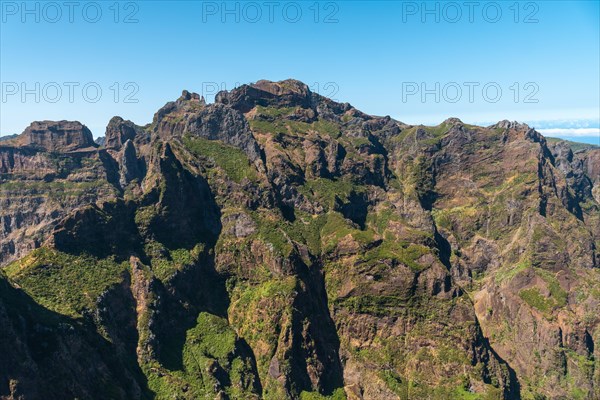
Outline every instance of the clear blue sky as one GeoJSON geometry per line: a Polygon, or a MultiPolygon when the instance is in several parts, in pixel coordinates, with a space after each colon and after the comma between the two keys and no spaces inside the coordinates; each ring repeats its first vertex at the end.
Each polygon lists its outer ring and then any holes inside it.
{"type": "Polygon", "coordinates": [[[227,2],[224,10],[223,2],[183,1],[154,1],[120,2],[108,1],[80,2],[70,9],[61,2],[26,2],[2,1],[0,60],[2,88],[0,134],[20,133],[32,120],[49,119],[79,120],[91,128],[95,136],[102,135],[109,119],[116,114],[140,124],[150,123],[153,113],[165,103],[178,97],[182,89],[203,93],[212,101],[214,82],[224,88],[261,79],[279,80],[289,78],[302,80],[323,94],[349,103],[370,114],[388,115],[408,123],[436,124],[451,116],[473,123],[486,123],[504,119],[532,122],[556,135],[576,135],[582,140],[600,143],[600,9],[598,1],[479,2],[473,10],[464,2],[427,2],[424,10],[423,2],[323,1],[227,2]],[[93,104],[96,85],[102,89],[102,96],[93,104]],[[72,103],[67,82],[75,82],[72,103]],[[127,103],[125,96],[138,90],[130,98],[138,103],[127,103]],[[81,91],[87,83],[87,101],[81,91]],[[33,91],[22,98],[23,88],[33,91]],[[103,15],[96,16],[98,4],[103,15]],[[41,96],[36,103],[35,91],[41,96]]]}

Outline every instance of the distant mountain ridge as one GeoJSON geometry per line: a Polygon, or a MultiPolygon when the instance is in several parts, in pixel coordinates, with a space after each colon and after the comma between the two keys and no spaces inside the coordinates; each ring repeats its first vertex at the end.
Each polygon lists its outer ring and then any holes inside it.
{"type": "Polygon", "coordinates": [[[11,134],[13,135],[0,136],[0,142],[5,141],[11,140],[19,136],[16,134],[11,134]]]}
{"type": "Polygon", "coordinates": [[[574,152],[585,151],[591,149],[596,149],[600,148],[600,145],[578,142],[573,140],[569,140],[558,138],[546,137],[548,138],[546,138],[548,142],[553,144],[559,142],[564,142],[568,144],[574,152]]]}

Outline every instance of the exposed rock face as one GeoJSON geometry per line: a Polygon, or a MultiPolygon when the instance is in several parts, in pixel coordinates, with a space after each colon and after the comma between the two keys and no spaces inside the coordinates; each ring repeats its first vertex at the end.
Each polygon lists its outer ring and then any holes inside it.
{"type": "Polygon", "coordinates": [[[180,137],[186,134],[193,135],[210,140],[218,140],[243,150],[252,161],[256,161],[259,157],[259,148],[251,132],[247,121],[241,113],[232,108],[219,104],[206,105],[204,98],[200,99],[198,95],[184,91],[181,97],[175,102],[168,103],[155,114],[153,123],[158,134],[163,140],[167,140],[171,137],[180,137]]]}
{"type": "Polygon", "coordinates": [[[506,130],[512,129],[516,130],[523,131],[529,130],[529,126],[527,124],[523,124],[516,121],[513,121],[503,120],[489,127],[491,128],[502,129],[508,129],[506,130]]]}
{"type": "Polygon", "coordinates": [[[130,121],[125,121],[119,117],[113,117],[109,123],[106,130],[104,146],[109,149],[118,150],[128,141],[134,140],[137,135],[138,128],[130,121]]]}
{"type": "Polygon", "coordinates": [[[60,121],[56,122],[52,121],[38,121],[31,124],[23,133],[13,140],[4,143],[5,145],[12,144],[20,146],[24,146],[47,152],[66,152],[97,147],[92,135],[88,128],[80,123],[75,121],[60,121]]]}
{"type": "Polygon", "coordinates": [[[583,171],[586,175],[591,180],[593,185],[592,192],[596,202],[600,202],[600,148],[595,148],[586,151],[580,152],[575,155],[575,158],[583,163],[583,171]]]}
{"type": "Polygon", "coordinates": [[[250,85],[244,85],[230,92],[223,91],[217,94],[215,100],[218,103],[225,104],[244,113],[249,111],[258,105],[267,107],[270,106],[285,107],[290,106],[294,107],[299,106],[305,109],[310,108],[314,100],[319,96],[310,92],[308,86],[298,81],[292,80],[288,80],[280,82],[274,82],[262,80],[250,85]]]}
{"type": "Polygon", "coordinates": [[[95,142],[99,147],[103,147],[105,143],[106,139],[103,135],[102,137],[95,138],[95,142]]]}
{"type": "Polygon", "coordinates": [[[600,336],[600,207],[599,203],[600,151],[591,147],[577,152],[562,142],[550,142],[529,126],[506,120],[487,128],[467,125],[452,117],[436,127],[410,126],[386,117],[375,117],[313,93],[302,82],[290,80],[279,82],[262,81],[218,94],[215,105],[188,91],[156,112],[152,124],[142,127],[115,116],[108,124],[104,148],[94,148],[84,134],[76,140],[77,123],[41,123],[0,148],[0,263],[5,267],[0,278],[0,398],[68,398],[293,399],[324,396],[353,399],[594,399],[600,396],[599,342],[600,336]]]}
{"type": "MultiPolygon", "coordinates": [[[[78,207],[102,199],[106,200],[115,196],[117,190],[107,181],[110,171],[103,162],[102,153],[86,146],[84,152],[71,151],[66,153],[42,151],[29,145],[20,145],[21,141],[27,139],[22,136],[16,139],[19,143],[8,142],[0,144],[0,228],[0,263],[4,264],[24,255],[41,245],[56,222],[78,207]]],[[[52,149],[60,148],[66,144],[62,143],[57,145],[45,143],[52,149]]],[[[70,145],[69,149],[76,149],[70,145]]]]}
{"type": "Polygon", "coordinates": [[[124,145],[122,154],[120,174],[120,183],[121,187],[125,187],[131,182],[135,179],[139,179],[143,177],[143,173],[142,171],[143,167],[138,159],[134,144],[131,140],[127,140],[124,145]]]}

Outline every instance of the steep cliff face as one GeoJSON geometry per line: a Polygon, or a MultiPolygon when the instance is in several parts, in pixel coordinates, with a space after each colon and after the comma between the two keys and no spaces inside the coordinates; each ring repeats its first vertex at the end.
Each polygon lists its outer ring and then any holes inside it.
{"type": "MultiPolygon", "coordinates": [[[[598,272],[598,204],[592,195],[597,177],[585,174],[582,159],[576,159],[568,149],[549,148],[543,137],[525,125],[504,122],[485,129],[469,126],[454,121],[444,128],[445,133],[429,145],[427,187],[431,194],[432,215],[441,235],[448,242],[453,275],[457,283],[469,292],[475,304],[475,311],[484,333],[496,353],[512,367],[520,379],[523,397],[545,396],[549,398],[593,398],[598,396],[598,380],[594,342],[597,338],[598,272]]],[[[405,132],[408,139],[412,132],[405,132]]]]}
{"type": "Polygon", "coordinates": [[[13,260],[40,246],[56,222],[78,207],[103,199],[115,198],[116,194],[115,188],[108,183],[107,176],[112,173],[111,167],[104,164],[105,152],[97,151],[90,131],[78,122],[56,121],[33,122],[21,135],[10,140],[1,142],[0,149],[0,240],[0,265],[13,260]]]}
{"type": "Polygon", "coordinates": [[[23,146],[49,152],[66,152],[93,148],[97,147],[88,128],[78,122],[64,121],[55,122],[53,121],[36,121],[31,124],[22,134],[4,144],[14,144],[19,146],[23,146]]]}
{"type": "Polygon", "coordinates": [[[262,81],[217,95],[214,105],[187,91],[157,112],[152,123],[143,127],[115,116],[108,125],[103,146],[99,149],[78,123],[35,123],[17,138],[0,143],[1,259],[0,326],[1,330],[0,397],[12,399],[90,398],[441,399],[594,399],[600,395],[598,350],[600,211],[598,201],[598,149],[574,152],[560,143],[550,143],[528,126],[505,121],[484,129],[451,118],[437,127],[409,126],[387,117],[374,117],[311,92],[305,84],[291,80],[279,82],[262,81]]]}

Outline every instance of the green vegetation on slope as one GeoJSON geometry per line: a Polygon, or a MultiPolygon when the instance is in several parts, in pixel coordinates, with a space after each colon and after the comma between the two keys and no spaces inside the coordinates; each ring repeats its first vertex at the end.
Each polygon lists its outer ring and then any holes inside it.
{"type": "Polygon", "coordinates": [[[255,180],[257,175],[255,169],[244,152],[239,148],[227,145],[219,141],[195,137],[189,135],[184,138],[184,145],[194,154],[198,156],[207,158],[224,171],[226,175],[239,184],[244,179],[255,180]]]}
{"type": "Polygon", "coordinates": [[[145,366],[146,372],[149,377],[148,383],[151,390],[155,392],[158,399],[176,398],[189,399],[215,399],[215,389],[219,389],[231,398],[240,399],[257,398],[251,394],[256,384],[253,375],[251,360],[239,354],[237,335],[230,327],[226,319],[202,311],[198,316],[196,325],[187,331],[185,342],[182,350],[183,370],[166,370],[159,366],[145,366]],[[224,380],[221,374],[225,374],[228,378],[224,380]],[[220,375],[218,380],[214,375],[220,375]]]}
{"type": "Polygon", "coordinates": [[[34,251],[24,258],[9,265],[6,269],[7,276],[15,283],[21,287],[35,300],[42,305],[53,311],[73,317],[80,317],[86,309],[93,309],[98,298],[108,287],[120,283],[123,279],[123,273],[128,267],[128,262],[117,263],[113,258],[99,259],[86,255],[71,255],[44,247],[34,251]]]}

